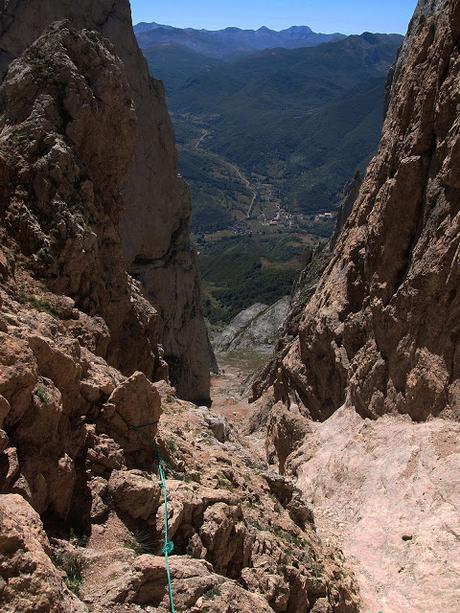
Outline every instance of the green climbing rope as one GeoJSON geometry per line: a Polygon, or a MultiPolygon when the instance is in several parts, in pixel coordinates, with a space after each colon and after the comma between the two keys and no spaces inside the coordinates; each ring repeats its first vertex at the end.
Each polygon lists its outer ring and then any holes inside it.
{"type": "Polygon", "coordinates": [[[144,428],[157,425],[153,423],[148,423],[141,425],[129,425],[130,429],[135,431],[143,437],[156,452],[158,464],[158,471],[160,479],[163,496],[164,524],[164,543],[162,550],[165,560],[165,565],[167,577],[170,606],[171,613],[175,613],[175,607],[174,603],[173,592],[169,562],[169,557],[174,549],[174,542],[169,540],[168,516],[167,497],[167,486],[165,469],[166,467],[165,463],[155,442],[150,440],[143,430],[144,428]]]}
{"type": "Polygon", "coordinates": [[[164,545],[162,549],[165,559],[165,564],[167,576],[171,613],[175,613],[175,609],[173,596],[171,576],[169,564],[169,555],[174,551],[174,543],[169,540],[168,531],[168,521],[167,498],[167,488],[163,461],[160,456],[159,461],[159,472],[163,494],[164,516],[164,545]]]}

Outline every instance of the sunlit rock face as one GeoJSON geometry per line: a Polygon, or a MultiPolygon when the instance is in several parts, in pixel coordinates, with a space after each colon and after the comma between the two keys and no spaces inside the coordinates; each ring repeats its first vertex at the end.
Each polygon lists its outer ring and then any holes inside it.
{"type": "Polygon", "coordinates": [[[380,147],[368,169],[356,201],[338,239],[330,261],[312,297],[304,307],[293,339],[278,353],[253,386],[258,408],[252,422],[253,429],[265,428],[267,460],[286,476],[293,477],[305,497],[312,501],[319,533],[336,539],[355,572],[364,611],[456,610],[458,596],[459,520],[460,490],[458,480],[460,461],[459,429],[460,399],[460,190],[460,100],[459,71],[460,1],[444,0],[437,2],[420,1],[394,71],[388,109],[380,147]]]}
{"type": "Polygon", "coordinates": [[[459,60],[457,42],[460,31],[460,2],[445,1],[419,3],[395,70],[389,107],[378,152],[369,167],[353,210],[337,243],[331,260],[314,295],[304,310],[298,334],[278,366],[276,375],[256,389],[258,395],[271,386],[277,399],[302,403],[305,413],[316,419],[326,419],[346,401],[361,414],[374,418],[387,413],[407,413],[417,422],[438,415],[458,417],[460,408],[460,357],[459,344],[460,296],[459,237],[460,233],[459,112],[459,60]]]}

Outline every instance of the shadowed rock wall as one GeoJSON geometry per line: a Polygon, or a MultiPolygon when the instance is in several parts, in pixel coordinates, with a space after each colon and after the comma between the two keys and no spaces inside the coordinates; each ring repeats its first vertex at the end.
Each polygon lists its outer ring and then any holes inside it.
{"type": "Polygon", "coordinates": [[[158,342],[162,344],[169,367],[171,379],[181,396],[197,401],[209,399],[210,360],[206,329],[200,307],[200,291],[195,254],[191,247],[189,237],[189,220],[191,212],[191,201],[188,189],[177,176],[175,143],[173,131],[165,103],[162,83],[151,78],[145,61],[137,45],[131,25],[129,0],[86,0],[76,3],[71,0],[4,0],[0,5],[1,50],[0,55],[0,70],[4,73],[12,59],[21,54],[52,22],[68,18],[74,26],[97,30],[111,41],[123,63],[128,77],[130,94],[134,101],[137,124],[134,130],[134,147],[126,177],[121,186],[123,194],[119,229],[121,234],[124,254],[131,274],[141,281],[144,293],[158,312],[158,342]]]}

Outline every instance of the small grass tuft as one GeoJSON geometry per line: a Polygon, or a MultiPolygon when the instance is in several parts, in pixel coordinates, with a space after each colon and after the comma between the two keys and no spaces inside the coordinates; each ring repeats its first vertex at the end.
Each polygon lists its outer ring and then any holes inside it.
{"type": "Polygon", "coordinates": [[[194,478],[189,474],[186,472],[181,472],[174,470],[170,468],[169,471],[169,475],[175,480],[182,481],[186,483],[189,483],[196,482],[196,478],[194,478]]]}
{"type": "Polygon", "coordinates": [[[31,297],[28,302],[32,308],[42,313],[45,313],[57,319],[59,318],[58,314],[56,311],[48,302],[39,300],[34,297],[31,297]]]}
{"type": "Polygon", "coordinates": [[[73,592],[78,598],[80,595],[82,580],[82,574],[84,567],[84,561],[81,555],[77,554],[63,553],[58,553],[54,555],[53,561],[55,566],[63,570],[66,575],[64,582],[69,590],[73,592]]]}
{"type": "Polygon", "coordinates": [[[203,594],[203,599],[206,600],[211,600],[220,595],[221,594],[222,586],[223,581],[222,581],[211,587],[208,591],[203,594]]]}
{"type": "Polygon", "coordinates": [[[300,549],[304,550],[308,546],[308,542],[294,533],[290,532],[279,527],[269,525],[263,526],[256,520],[251,519],[247,519],[245,524],[251,527],[260,532],[267,531],[286,543],[293,545],[300,549]]]}
{"type": "Polygon", "coordinates": [[[44,387],[39,385],[35,391],[35,395],[44,403],[47,404],[48,402],[48,396],[44,387]]]}
{"type": "Polygon", "coordinates": [[[308,545],[307,541],[303,539],[297,535],[280,528],[271,527],[270,531],[283,541],[291,544],[295,546],[300,549],[305,549],[308,545]]]}
{"type": "Polygon", "coordinates": [[[177,450],[177,444],[175,440],[171,438],[165,440],[165,445],[167,450],[173,455],[177,450]]]}
{"type": "Polygon", "coordinates": [[[208,432],[201,432],[199,442],[203,443],[207,445],[213,445],[215,441],[215,438],[208,432]]]}
{"type": "Polygon", "coordinates": [[[124,543],[124,546],[128,549],[132,550],[136,555],[141,556],[139,555],[149,554],[153,555],[154,553],[151,543],[151,537],[149,533],[145,531],[138,531],[135,533],[131,533],[130,535],[124,543]]]}
{"type": "Polygon", "coordinates": [[[27,305],[40,312],[45,313],[51,316],[56,319],[59,319],[59,315],[52,305],[46,301],[38,299],[34,296],[27,295],[24,291],[20,291],[18,295],[17,299],[20,304],[27,305]]]}
{"type": "Polygon", "coordinates": [[[225,489],[232,492],[236,489],[234,484],[226,477],[220,473],[217,475],[217,479],[218,485],[221,489],[225,489]]]}

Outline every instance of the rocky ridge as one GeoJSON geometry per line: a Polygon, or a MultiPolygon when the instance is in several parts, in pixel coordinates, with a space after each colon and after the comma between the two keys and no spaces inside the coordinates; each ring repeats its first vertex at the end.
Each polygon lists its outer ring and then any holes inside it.
{"type": "MultiPolygon", "coordinates": [[[[176,546],[170,561],[177,611],[256,611],[350,613],[358,610],[358,596],[340,551],[323,544],[316,534],[310,506],[291,481],[270,472],[243,436],[207,408],[179,399],[167,379],[169,370],[158,342],[166,318],[144,297],[143,286],[126,272],[121,234],[127,195],[124,188],[136,150],[136,107],[125,66],[114,45],[94,27],[82,27],[101,9],[101,5],[86,6],[66,3],[69,20],[54,23],[43,31],[27,11],[37,3],[5,3],[10,15],[21,16],[18,27],[33,23],[37,36],[9,66],[0,89],[0,608],[7,613],[19,611],[60,613],[169,611],[167,581],[162,551],[164,514],[158,475],[158,453],[166,460],[170,535],[176,546]]],[[[113,3],[114,15],[123,4],[113,3]]]]}
{"type": "MultiPolygon", "coordinates": [[[[0,5],[1,50],[0,55],[0,69],[4,75],[12,59],[22,54],[52,22],[68,18],[75,26],[99,31],[112,42],[126,69],[128,84],[127,94],[133,98],[137,123],[132,125],[133,135],[127,135],[133,151],[121,188],[124,199],[119,225],[124,254],[130,274],[141,282],[145,296],[154,305],[157,312],[157,343],[162,345],[170,371],[170,376],[182,397],[198,401],[209,400],[209,381],[210,359],[207,335],[200,307],[200,290],[195,255],[189,241],[189,221],[191,213],[191,199],[188,189],[177,175],[175,141],[171,124],[165,103],[162,83],[151,78],[146,64],[132,31],[129,0],[102,0],[96,3],[86,0],[76,4],[70,0],[43,3],[39,0],[4,0],[0,5]]],[[[120,138],[116,142],[125,147],[120,138]]]]}
{"type": "Polygon", "coordinates": [[[135,25],[134,30],[142,48],[149,49],[165,45],[188,49],[194,53],[207,57],[227,60],[236,59],[244,55],[275,48],[284,48],[293,49],[313,46],[346,38],[341,34],[327,34],[315,33],[307,26],[294,26],[281,31],[275,31],[263,26],[257,30],[244,30],[235,27],[231,27],[221,30],[210,30],[187,28],[183,29],[155,23],[147,23],[143,22],[135,25]]]}
{"type": "Polygon", "coordinates": [[[459,282],[459,186],[457,177],[458,101],[458,54],[456,43],[458,36],[459,2],[447,1],[435,3],[420,2],[396,67],[389,106],[379,151],[369,167],[357,201],[336,246],[331,260],[314,295],[304,310],[298,334],[278,364],[276,383],[270,378],[257,382],[256,396],[269,387],[285,390],[284,397],[296,396],[307,414],[316,419],[326,419],[346,401],[364,416],[376,417],[389,412],[408,413],[415,421],[438,415],[458,416],[460,369],[458,358],[459,282]]]}

